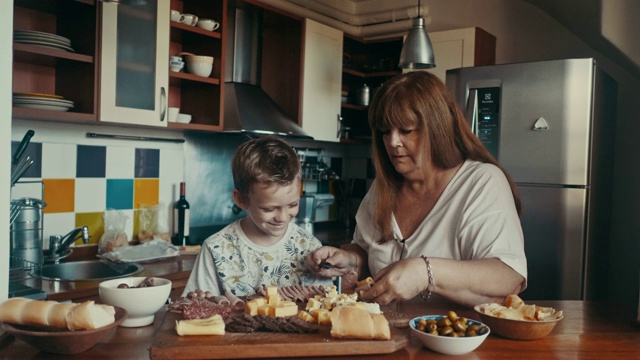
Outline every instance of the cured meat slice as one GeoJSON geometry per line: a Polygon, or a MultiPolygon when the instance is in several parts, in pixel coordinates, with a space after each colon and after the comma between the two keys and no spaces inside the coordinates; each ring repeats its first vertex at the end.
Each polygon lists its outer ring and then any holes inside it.
{"type": "Polygon", "coordinates": [[[245,301],[244,301],[232,293],[228,290],[227,290],[224,295],[225,296],[229,299],[231,305],[234,309],[239,310],[243,309],[245,305],[245,301]]]}

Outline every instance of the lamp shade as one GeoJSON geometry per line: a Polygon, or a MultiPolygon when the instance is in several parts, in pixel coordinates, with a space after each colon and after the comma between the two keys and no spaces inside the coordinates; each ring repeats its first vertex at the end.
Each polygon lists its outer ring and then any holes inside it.
{"type": "Polygon", "coordinates": [[[412,26],[404,42],[400,57],[399,67],[405,69],[427,69],[435,67],[435,62],[433,48],[427,32],[424,26],[424,20],[421,16],[413,19],[412,26]]]}

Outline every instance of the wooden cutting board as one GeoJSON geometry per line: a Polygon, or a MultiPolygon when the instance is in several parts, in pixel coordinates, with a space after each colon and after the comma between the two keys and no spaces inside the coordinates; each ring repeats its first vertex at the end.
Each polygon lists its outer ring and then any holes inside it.
{"type": "Polygon", "coordinates": [[[151,359],[223,359],[256,358],[308,357],[321,356],[383,354],[392,353],[406,347],[409,343],[409,328],[391,328],[391,340],[365,340],[335,339],[330,336],[330,325],[320,326],[319,333],[307,334],[260,332],[248,334],[230,333],[220,336],[178,336],[175,329],[175,321],[182,318],[181,314],[167,312],[162,324],[155,336],[150,351],[151,359]]]}

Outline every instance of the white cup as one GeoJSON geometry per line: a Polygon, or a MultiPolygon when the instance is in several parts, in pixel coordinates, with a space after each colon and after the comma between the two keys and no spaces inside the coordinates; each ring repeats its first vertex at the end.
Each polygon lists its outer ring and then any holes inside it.
{"type": "Polygon", "coordinates": [[[220,24],[216,21],[211,19],[200,19],[197,23],[198,27],[206,30],[213,31],[219,28],[220,24]]]}
{"type": "Polygon", "coordinates": [[[176,122],[178,117],[179,111],[180,109],[176,107],[169,107],[168,110],[168,121],[171,122],[176,122]]]}
{"type": "Polygon", "coordinates": [[[179,22],[183,23],[187,25],[194,26],[196,25],[199,19],[196,15],[190,14],[182,14],[180,17],[179,22]]]}
{"type": "Polygon", "coordinates": [[[175,10],[171,10],[171,14],[170,17],[171,21],[178,22],[179,22],[180,18],[181,15],[179,11],[175,10]]]}

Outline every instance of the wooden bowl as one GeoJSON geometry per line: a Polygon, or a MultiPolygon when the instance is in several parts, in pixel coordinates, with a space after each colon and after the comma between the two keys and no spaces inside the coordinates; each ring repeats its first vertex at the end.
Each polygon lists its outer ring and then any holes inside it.
{"type": "Polygon", "coordinates": [[[563,317],[542,321],[515,320],[511,319],[499,318],[485,313],[481,310],[483,305],[478,305],[473,308],[480,316],[483,323],[490,327],[492,332],[500,336],[511,339],[520,340],[531,340],[541,338],[546,336],[552,331],[555,326],[563,317]]]}
{"type": "Polygon", "coordinates": [[[28,344],[44,352],[59,354],[75,354],[83,352],[87,350],[104,338],[114,333],[120,323],[126,319],[128,313],[123,308],[115,307],[115,322],[109,325],[99,328],[91,330],[70,331],[70,330],[45,326],[22,325],[2,323],[2,327],[6,332],[11,334],[28,344]]]}

